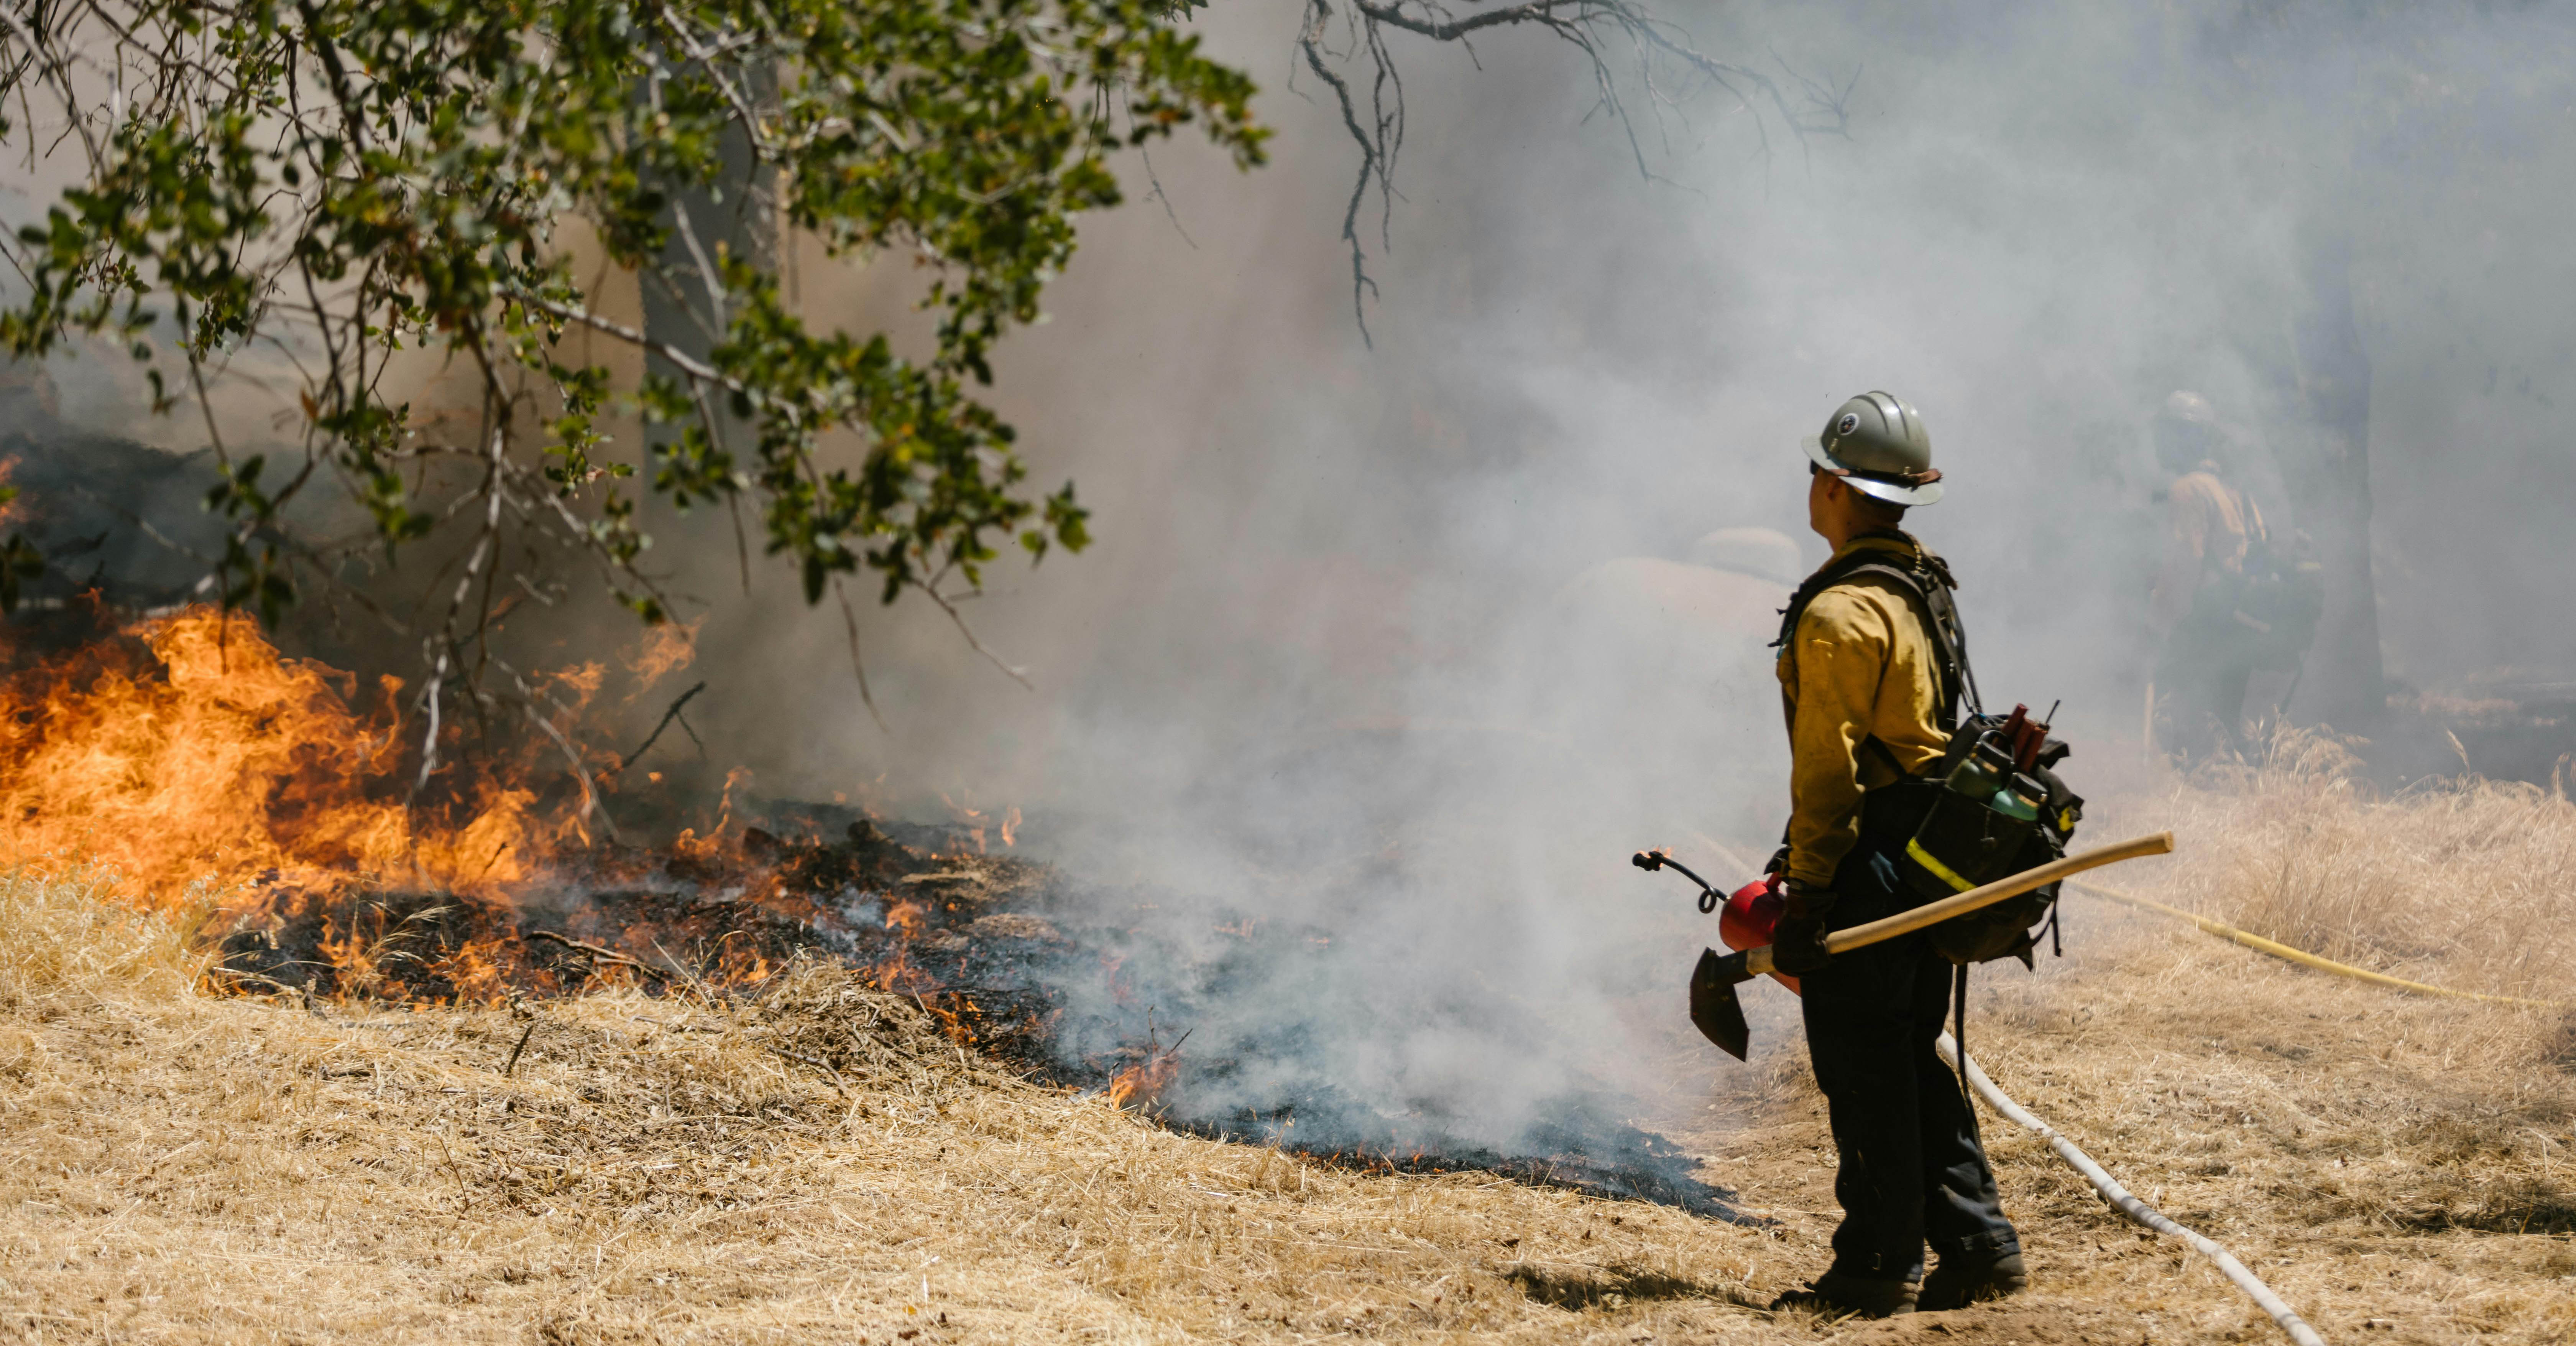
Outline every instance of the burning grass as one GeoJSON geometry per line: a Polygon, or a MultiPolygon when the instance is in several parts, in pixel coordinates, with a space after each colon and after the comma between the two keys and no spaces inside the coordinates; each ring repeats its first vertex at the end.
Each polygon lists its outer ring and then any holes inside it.
{"type": "Polygon", "coordinates": [[[193,992],[186,943],[164,917],[100,916],[93,892],[22,878],[0,881],[9,910],[43,915],[6,975],[8,1060],[0,1075],[0,1320],[27,1339],[388,1341],[1173,1340],[1366,1333],[1417,1338],[1553,1340],[1570,1296],[1595,1313],[1650,1311],[1719,1330],[1775,1250],[1763,1235],[1653,1207],[1605,1203],[1476,1175],[1368,1178],[1281,1153],[1172,1134],[1097,1100],[1027,1083],[958,1046],[919,1006],[823,963],[801,963],[747,1000],[658,999],[623,990],[509,1009],[348,1012],[193,992]]]}
{"type": "MultiPolygon", "coordinates": [[[[52,655],[20,655],[0,686],[0,797],[15,825],[0,837],[0,859],[40,873],[86,853],[131,879],[119,893],[142,908],[194,902],[219,942],[215,975],[237,988],[351,1005],[497,1006],[622,986],[702,1000],[761,993],[796,959],[829,958],[933,1016],[953,1039],[1216,1138],[1250,1135],[1361,1167],[1488,1171],[1605,1194],[1643,1194],[1723,1217],[1728,1197],[1694,1178],[1691,1159],[1590,1098],[1553,1100],[1530,1135],[1462,1138],[1459,1117],[1412,1115],[1351,1094],[1323,1069],[1253,1089],[1200,1088],[1277,1045],[1203,1035],[1193,1057],[1152,1015],[1204,1014],[1237,989],[1246,966],[1307,960],[1335,934],[1237,914],[1221,956],[1207,956],[1200,929],[1142,928],[1133,896],[1065,901],[1059,875],[988,847],[1011,844],[1020,815],[957,804],[946,836],[901,829],[903,841],[844,806],[778,805],[754,828],[736,815],[732,776],[712,817],[656,845],[634,844],[671,801],[632,793],[625,758],[576,746],[606,736],[583,721],[593,699],[615,699],[603,670],[587,666],[541,680],[522,707],[534,728],[495,744],[469,741],[461,717],[407,727],[394,681],[361,698],[353,679],[276,651],[251,624],[196,609],[107,630],[74,626],[52,655]]],[[[676,636],[640,646],[628,670],[638,690],[683,666],[692,642],[676,636]]]]}
{"type": "MultiPolygon", "coordinates": [[[[1282,1340],[1782,1340],[1811,1326],[1748,1309],[1821,1267],[1831,1219],[1829,1138],[1780,994],[1754,1003],[1766,1055],[1738,1070],[1689,1035],[1667,985],[1639,993],[1669,1092],[1584,1137],[1643,1137],[1654,1163],[1737,1189],[1759,1226],[1553,1188],[1561,1166],[1498,1155],[1492,1172],[1426,1172],[1460,1156],[1348,1153],[1342,1163],[1179,1132],[1118,1107],[1186,1087],[1201,1045],[1170,1021],[1096,1057],[1057,1060],[1060,979],[1079,964],[1118,1015],[1132,1012],[1111,914],[1062,908],[1044,870],[963,844],[909,845],[869,825],[784,837],[727,824],[654,852],[589,837],[572,775],[458,775],[423,803],[407,799],[391,720],[350,711],[354,688],[213,629],[171,621],[15,681],[104,695],[99,706],[21,703],[0,754],[15,769],[0,961],[0,1320],[28,1339],[261,1340],[1282,1340]],[[498,817],[520,838],[468,873],[498,817]],[[1031,1083],[1033,1064],[1095,1090],[1031,1083]],[[155,833],[154,810],[200,810],[155,833]]],[[[1970,1046],[2002,1083],[2171,1213],[2226,1241],[2334,1337],[2551,1343],[2576,1334],[2576,1018],[2401,995],[2317,975],[2075,898],[2069,961],[1981,975],[1970,1046]]],[[[2576,997],[2576,811],[2557,792],[2472,781],[2381,799],[2331,744],[2287,738],[2263,764],[2123,795],[2096,808],[2099,836],[2174,826],[2182,855],[2125,882],[2287,941],[2419,979],[2534,996],[2576,997]]],[[[1995,1126],[1989,1135],[2042,1282],[2015,1304],[1854,1331],[1854,1337],[2124,1342],[2258,1338],[2270,1328],[2195,1258],[2120,1223],[2033,1141],[1995,1126]]],[[[1322,932],[1244,926],[1227,958],[1284,959],[1322,932]]]]}
{"type": "MultiPolygon", "coordinates": [[[[204,994],[204,961],[176,920],[101,903],[98,887],[0,880],[0,911],[19,935],[0,951],[0,1319],[26,1339],[576,1341],[1289,1341],[1344,1336],[1413,1341],[1787,1341],[1815,1329],[1749,1308],[1818,1268],[1831,1219],[1827,1139],[1794,1032],[1766,1024],[1756,1071],[1689,1054],[1666,1114],[1775,1228],[1749,1228],[1473,1174],[1361,1174],[1270,1148],[1203,1140],[996,1067],[915,1002],[820,960],[792,963],[757,994],[652,996],[630,987],[510,1007],[409,1008],[204,994]]],[[[2576,1075],[2535,1055],[2548,1027],[2528,1011],[2416,999],[2298,971],[2212,940],[2089,908],[2067,962],[1981,978],[1972,1041],[2001,1081],[2171,1213],[2227,1241],[2337,1340],[2556,1342],[2576,1328],[2576,1261],[2563,1220],[2576,1075]]],[[[2120,1222],[2032,1140],[1990,1124],[2002,1182],[2043,1279],[2015,1304],[1838,1331],[1851,1339],[2125,1343],[2264,1339],[2270,1328],[2199,1261],[2120,1222]]]]}
{"type": "Polygon", "coordinates": [[[12,825],[0,837],[0,863],[27,865],[70,856],[112,868],[138,900],[172,900],[208,879],[243,896],[242,881],[263,873],[299,889],[407,882],[475,894],[497,894],[525,876],[539,849],[578,831],[579,814],[541,822],[534,792],[510,773],[477,773],[422,799],[412,798],[396,679],[372,690],[376,712],[361,711],[354,680],[313,662],[281,657],[251,622],[200,609],[141,622],[50,656],[22,657],[0,688],[0,803],[12,825]]]}
{"type": "MultiPolygon", "coordinates": [[[[249,1340],[1294,1340],[1341,1334],[1404,1340],[1778,1340],[1810,1329],[1746,1309],[1815,1267],[1829,1219],[1822,1127],[1793,1036],[1771,1031],[1769,1072],[1697,1072],[1725,1121],[1694,1137],[1782,1228],[1769,1233],[1476,1176],[1358,1175],[1267,1149],[1202,1141],[994,1069],[916,1004],[837,967],[800,962],[757,996],[706,1000],[611,990],[522,1008],[403,1011],[208,997],[191,989],[205,964],[177,921],[100,902],[98,884],[0,883],[13,938],[0,953],[0,1181],[7,1195],[0,1318],[30,1339],[249,1340]]],[[[2174,1214],[2228,1241],[2334,1336],[2418,1342],[2564,1340],[2576,1285],[2563,1219],[2570,1075],[2534,1054],[2552,1029],[2527,1011],[2391,997],[2144,922],[2108,929],[2083,914],[2074,957],[2042,978],[1985,977],[1975,1040],[2000,1079],[2174,1214]]],[[[2004,1184],[2044,1280],[2016,1305],[1848,1331],[1856,1339],[2174,1341],[2259,1338],[2268,1329],[2197,1261],[2116,1221],[2031,1140],[1991,1127],[2004,1184]]]]}

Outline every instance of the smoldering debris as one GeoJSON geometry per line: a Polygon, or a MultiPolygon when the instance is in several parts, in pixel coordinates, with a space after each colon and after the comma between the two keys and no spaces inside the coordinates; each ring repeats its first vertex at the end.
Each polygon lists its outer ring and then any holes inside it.
{"type": "Polygon", "coordinates": [[[450,892],[272,889],[265,914],[224,938],[214,976],[246,992],[393,1003],[476,1003],[575,994],[619,985],[678,1000],[756,995],[801,961],[827,961],[859,968],[867,985],[911,999],[957,1041],[1038,1077],[1142,1109],[1178,1130],[1283,1149],[1363,1171],[1493,1173],[1523,1182],[1668,1205],[1713,1219],[1760,1223],[1736,1209],[1733,1193],[1698,1179],[1694,1155],[1627,1120],[1614,1095],[1561,1092],[1496,1123],[1427,1105],[1396,1113],[1343,1085],[1305,1021],[1250,1026],[1225,1019],[1234,980],[1327,976],[1307,953],[1329,947],[1331,936],[1238,913],[1220,957],[1157,959],[1117,917],[1135,910],[1022,857],[979,850],[954,826],[875,823],[833,806],[783,808],[772,826],[813,828],[839,820],[840,836],[787,836],[757,827],[694,845],[569,857],[507,904],[450,892]]]}

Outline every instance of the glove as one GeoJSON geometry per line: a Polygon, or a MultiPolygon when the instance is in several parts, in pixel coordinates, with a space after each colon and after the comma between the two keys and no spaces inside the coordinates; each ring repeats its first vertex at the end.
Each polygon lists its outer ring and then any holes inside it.
{"type": "Polygon", "coordinates": [[[1792,882],[1789,886],[1784,914],[1774,930],[1772,961],[1776,971],[1792,975],[1801,975],[1821,969],[1830,958],[1825,946],[1824,918],[1834,904],[1834,893],[1792,882]]]}
{"type": "Polygon", "coordinates": [[[1766,876],[1782,875],[1786,872],[1790,857],[1790,847],[1784,844],[1777,849],[1764,866],[1762,872],[1766,876]]]}

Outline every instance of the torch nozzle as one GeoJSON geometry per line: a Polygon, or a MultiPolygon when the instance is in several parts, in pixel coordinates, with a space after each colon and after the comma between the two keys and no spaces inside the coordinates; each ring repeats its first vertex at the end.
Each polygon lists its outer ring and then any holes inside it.
{"type": "Polygon", "coordinates": [[[1652,872],[1668,867],[1679,873],[1700,887],[1699,910],[1704,914],[1713,913],[1724,898],[1705,880],[1664,851],[1638,851],[1633,855],[1631,863],[1642,870],[1652,872]]]}

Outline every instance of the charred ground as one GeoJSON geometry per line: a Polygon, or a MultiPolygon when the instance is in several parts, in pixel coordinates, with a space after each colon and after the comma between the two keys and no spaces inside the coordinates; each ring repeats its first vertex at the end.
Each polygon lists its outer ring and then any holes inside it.
{"type": "Polygon", "coordinates": [[[909,999],[955,1042],[1037,1080],[1105,1096],[1191,1134],[1276,1147],[1360,1169],[1413,1173],[1480,1171],[1601,1196],[1663,1202],[1706,1217],[1744,1220],[1728,1193],[1696,1178],[1697,1159],[1671,1141],[1630,1123],[1633,1101],[1572,1092],[1546,1102],[1515,1146],[1465,1139],[1435,1113],[1390,1113],[1350,1094],[1317,1067],[1248,1106],[1238,1101],[1245,1057],[1312,1062],[1297,1023],[1189,1051],[1195,1021],[1245,968],[1295,962],[1330,935],[1212,904],[1193,904],[1225,937],[1212,956],[1194,957],[1122,914],[1163,905],[1078,884],[1050,866],[987,849],[973,833],[949,825],[878,823],[832,805],[772,805],[768,823],[657,851],[607,845],[556,860],[505,903],[446,891],[293,888],[264,875],[263,918],[223,936],[214,976],[248,992],[290,992],[304,1002],[463,1006],[629,990],[663,999],[751,998],[800,960],[848,968],[875,990],[909,999]]]}

